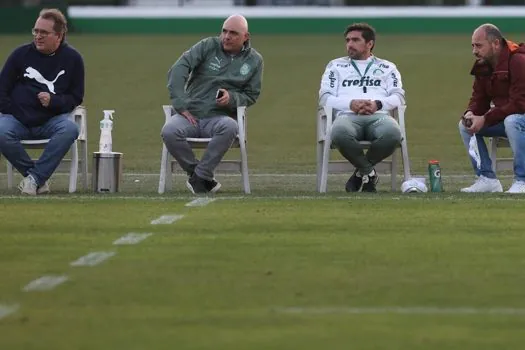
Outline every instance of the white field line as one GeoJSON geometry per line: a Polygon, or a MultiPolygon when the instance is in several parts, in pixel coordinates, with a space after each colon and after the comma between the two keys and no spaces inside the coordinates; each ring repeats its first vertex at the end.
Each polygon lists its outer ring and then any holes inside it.
{"type": "Polygon", "coordinates": [[[63,275],[61,276],[46,275],[48,276],[43,276],[30,282],[29,284],[25,286],[22,290],[26,292],[33,291],[46,291],[54,289],[57,286],[67,281],[68,277],[63,275]]]}
{"type": "Polygon", "coordinates": [[[163,215],[158,218],[151,221],[152,226],[153,225],[166,224],[171,224],[183,218],[184,216],[185,215],[180,215],[174,214],[176,215],[163,215]]]}
{"type": "Polygon", "coordinates": [[[461,307],[355,307],[322,307],[318,308],[314,307],[290,307],[286,308],[277,308],[273,310],[279,313],[307,315],[330,315],[353,314],[361,315],[372,314],[391,314],[414,315],[512,315],[525,316],[525,308],[503,308],[499,307],[491,308],[461,307]]]}
{"type": "Polygon", "coordinates": [[[113,242],[113,245],[132,245],[137,244],[141,242],[153,234],[151,233],[137,233],[131,232],[121,237],[113,242]]]}
{"type": "Polygon", "coordinates": [[[19,305],[18,304],[12,305],[4,305],[0,304],[0,320],[14,313],[19,309],[19,305]]]}
{"type": "Polygon", "coordinates": [[[207,205],[212,202],[216,200],[216,198],[202,197],[193,200],[185,205],[187,207],[202,207],[207,205]]]}
{"type": "Polygon", "coordinates": [[[115,252],[93,252],[81,257],[75,261],[71,262],[70,265],[75,267],[86,266],[95,266],[101,263],[110,258],[116,254],[115,252]]]}

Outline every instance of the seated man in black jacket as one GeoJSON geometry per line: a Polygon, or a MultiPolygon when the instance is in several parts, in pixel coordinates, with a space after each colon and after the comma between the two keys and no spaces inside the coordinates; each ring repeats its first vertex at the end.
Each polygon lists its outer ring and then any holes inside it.
{"type": "Polygon", "coordinates": [[[78,136],[78,127],[68,116],[82,102],[84,94],[84,63],[80,54],[65,42],[67,23],[65,16],[58,9],[43,9],[40,14],[32,31],[34,38],[32,43],[25,44],[15,49],[8,58],[0,74],[0,151],[24,177],[19,187],[23,194],[34,195],[49,192],[48,180],[78,136]],[[50,139],[42,155],[36,162],[31,159],[20,142],[25,139],[50,139]]]}

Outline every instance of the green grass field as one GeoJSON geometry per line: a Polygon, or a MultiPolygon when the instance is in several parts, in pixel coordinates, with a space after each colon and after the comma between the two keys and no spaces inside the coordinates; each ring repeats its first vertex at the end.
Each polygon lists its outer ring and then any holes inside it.
{"type": "Polygon", "coordinates": [[[0,344],[2,349],[318,349],[523,349],[525,323],[524,276],[523,201],[502,196],[446,198],[357,196],[348,198],[247,199],[223,198],[200,208],[185,208],[188,199],[69,199],[65,197],[48,200],[20,199],[0,202],[3,233],[0,237],[0,294],[3,304],[21,304],[18,312],[0,321],[0,344]],[[48,292],[20,292],[22,287],[37,277],[48,274],[69,276],[70,280],[48,292]],[[68,264],[91,251],[113,251],[118,254],[96,267],[72,267],[68,264]],[[111,243],[128,232],[152,232],[152,236],[136,246],[115,246],[111,243]],[[182,219],[170,225],[150,225],[150,221],[164,214],[185,215],[182,219]],[[375,314],[347,312],[351,309],[392,308],[406,308],[406,315],[379,311],[375,314]],[[413,313],[414,308],[431,308],[428,314],[413,313]],[[475,314],[464,313],[463,308],[474,308],[475,314]]]}
{"type": "MultiPolygon", "coordinates": [[[[141,349],[416,349],[457,350],[522,349],[525,338],[524,218],[525,200],[519,196],[495,195],[468,196],[456,192],[473,179],[457,130],[457,121],[467,102],[471,87],[470,36],[379,36],[376,55],[398,63],[407,93],[407,127],[412,173],[425,174],[428,159],[440,159],[446,193],[402,196],[388,191],[388,178],[383,176],[378,195],[348,195],[342,191],[347,175],[330,176],[328,195],[315,194],[315,114],[320,77],[328,60],[345,54],[341,36],[255,36],[252,43],[266,58],[262,98],[249,112],[249,158],[253,196],[242,196],[239,176],[218,176],[224,187],[215,201],[204,207],[185,207],[192,199],[178,177],[173,194],[156,195],[161,145],[159,133],[164,120],[161,105],[167,103],[166,72],[181,52],[200,38],[195,36],[70,36],[70,42],[84,54],[87,72],[87,105],[90,152],[97,148],[102,109],[115,109],[114,150],[124,152],[124,179],[121,193],[109,195],[66,194],[66,176],[54,176],[53,195],[22,199],[15,190],[5,191],[6,177],[0,173],[0,350],[141,349]],[[44,275],[66,275],[70,279],[49,292],[23,292],[24,285],[44,275]],[[115,256],[95,267],[71,267],[70,263],[91,252],[112,251],[115,256]],[[138,245],[116,246],[111,243],[130,232],[153,234],[138,245]],[[185,215],[182,219],[170,225],[150,225],[151,220],[170,214],[185,215]],[[19,305],[17,312],[5,315],[12,305],[19,305]]],[[[0,58],[4,58],[13,48],[30,37],[0,36],[0,58]]],[[[507,174],[502,180],[506,188],[512,180],[507,174]]],[[[508,37],[519,42],[520,33],[508,37]]]]}

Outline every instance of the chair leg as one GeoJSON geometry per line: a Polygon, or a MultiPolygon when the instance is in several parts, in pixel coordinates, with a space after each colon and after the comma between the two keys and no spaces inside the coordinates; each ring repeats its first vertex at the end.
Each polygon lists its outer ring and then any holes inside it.
{"type": "Polygon", "coordinates": [[[495,173],[497,169],[497,140],[495,137],[491,137],[489,140],[489,144],[490,152],[489,156],[491,160],[492,169],[495,173]]]}
{"type": "Polygon", "coordinates": [[[316,166],[317,164],[316,187],[317,191],[320,192],[321,190],[321,180],[323,156],[323,146],[321,142],[317,142],[317,161],[316,166]]]}
{"type": "MultiPolygon", "coordinates": [[[[163,194],[165,192],[166,188],[166,180],[168,175],[169,159],[167,147],[163,143],[163,147],[161,157],[161,162],[160,173],[158,191],[159,194],[163,194]]],[[[169,171],[169,176],[171,176],[171,171],[169,171]]]]}
{"type": "Polygon", "coordinates": [[[408,150],[406,139],[401,140],[401,150],[403,169],[403,181],[407,181],[411,178],[410,165],[408,150]]]}
{"type": "Polygon", "coordinates": [[[397,181],[398,165],[398,161],[397,148],[392,155],[391,158],[391,188],[392,192],[395,192],[397,188],[397,181]]]}
{"type": "Polygon", "coordinates": [[[84,191],[88,191],[88,154],[87,141],[79,141],[80,142],[81,158],[81,163],[82,183],[82,187],[84,191]]]}
{"type": "Polygon", "coordinates": [[[12,164],[8,161],[6,159],[7,169],[7,187],[8,189],[12,189],[13,185],[13,168],[12,164]]]}
{"type": "Polygon", "coordinates": [[[250,194],[251,192],[249,180],[249,175],[247,159],[247,155],[246,144],[244,143],[240,143],[241,162],[241,166],[243,185],[244,190],[245,194],[250,194]]]}
{"type": "Polygon", "coordinates": [[[165,185],[166,191],[171,191],[173,188],[173,179],[172,166],[172,162],[171,155],[168,154],[168,159],[166,165],[165,181],[165,185]]]}
{"type": "Polygon", "coordinates": [[[78,154],[77,141],[75,141],[72,145],[70,150],[71,152],[70,176],[69,179],[69,193],[73,193],[76,192],[77,183],[78,171],[79,159],[78,154]]]}
{"type": "Polygon", "coordinates": [[[327,135],[325,140],[323,143],[323,149],[322,158],[320,188],[319,192],[322,193],[326,193],[327,191],[327,181],[328,171],[330,152],[330,148],[331,140],[327,131],[327,135]]]}

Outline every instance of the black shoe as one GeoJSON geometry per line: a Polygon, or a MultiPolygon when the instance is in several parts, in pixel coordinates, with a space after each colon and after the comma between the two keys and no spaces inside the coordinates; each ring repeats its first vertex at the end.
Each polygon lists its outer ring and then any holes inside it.
{"type": "Polygon", "coordinates": [[[362,185],[363,179],[358,172],[358,170],[356,169],[345,185],[345,188],[346,192],[357,192],[360,190],[362,185]]]}
{"type": "Polygon", "coordinates": [[[221,183],[220,183],[214,179],[210,180],[204,180],[205,182],[205,186],[208,192],[215,193],[221,188],[221,183]]]}
{"type": "Polygon", "coordinates": [[[379,178],[375,170],[371,170],[373,171],[368,175],[362,177],[363,181],[362,192],[377,192],[376,187],[377,182],[378,184],[379,178]]]}
{"type": "Polygon", "coordinates": [[[199,177],[194,173],[193,173],[186,183],[187,188],[194,194],[204,194],[208,192],[209,192],[207,188],[207,180],[203,179],[199,177]]]}

